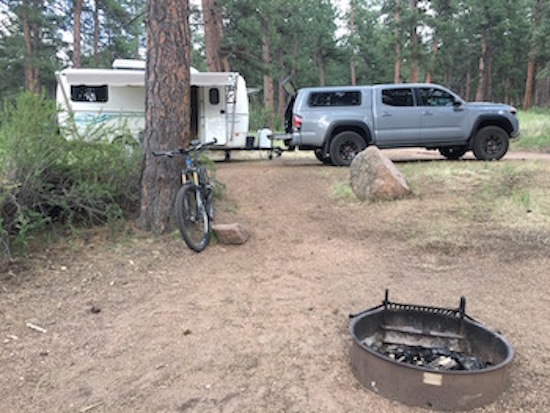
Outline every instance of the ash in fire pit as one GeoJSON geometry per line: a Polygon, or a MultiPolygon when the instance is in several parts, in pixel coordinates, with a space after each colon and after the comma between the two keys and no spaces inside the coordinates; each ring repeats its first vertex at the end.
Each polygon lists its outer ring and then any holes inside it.
{"type": "Polygon", "coordinates": [[[385,396],[407,404],[445,410],[465,410],[481,406],[494,401],[507,385],[508,377],[508,366],[513,357],[513,350],[503,337],[485,328],[465,313],[465,299],[461,298],[459,309],[450,309],[394,303],[389,303],[387,290],[383,304],[350,317],[350,329],[354,342],[351,353],[353,372],[364,385],[385,396]]]}

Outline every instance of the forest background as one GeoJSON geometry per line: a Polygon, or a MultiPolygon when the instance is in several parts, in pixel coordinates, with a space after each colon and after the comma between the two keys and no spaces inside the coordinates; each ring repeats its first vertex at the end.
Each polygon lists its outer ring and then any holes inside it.
{"type": "MultiPolygon", "coordinates": [[[[252,129],[265,123],[279,127],[285,103],[282,81],[290,75],[297,86],[337,85],[427,81],[442,84],[454,90],[467,100],[490,100],[510,103],[526,110],[532,106],[547,107],[550,97],[550,0],[354,0],[334,2],[326,0],[202,0],[200,4],[191,1],[192,67],[208,71],[233,70],[243,74],[249,86],[260,91],[252,97],[252,129]]],[[[55,71],[65,67],[110,67],[115,58],[145,58],[145,0],[0,0],[0,100],[12,99],[23,89],[33,92],[43,91],[52,98],[55,90],[55,71]]]]}

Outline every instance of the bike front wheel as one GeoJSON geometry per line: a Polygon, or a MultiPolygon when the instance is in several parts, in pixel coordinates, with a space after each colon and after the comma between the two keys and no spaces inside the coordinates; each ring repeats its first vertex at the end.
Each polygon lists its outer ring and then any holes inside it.
{"type": "Polygon", "coordinates": [[[182,237],[190,249],[199,252],[203,251],[209,243],[210,222],[206,208],[205,201],[199,188],[192,184],[186,184],[178,191],[176,199],[176,211],[179,229],[182,237]]]}

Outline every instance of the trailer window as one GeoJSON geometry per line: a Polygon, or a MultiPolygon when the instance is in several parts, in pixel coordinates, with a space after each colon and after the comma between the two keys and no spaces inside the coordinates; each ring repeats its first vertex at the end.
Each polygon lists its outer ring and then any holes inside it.
{"type": "Polygon", "coordinates": [[[220,100],[219,94],[219,90],[216,88],[211,88],[209,91],[209,100],[210,104],[215,105],[219,104],[220,100]]]}
{"type": "Polygon", "coordinates": [[[314,92],[310,94],[308,101],[308,105],[311,107],[324,107],[347,106],[359,106],[361,103],[361,95],[359,91],[333,91],[329,92],[314,92]]]}
{"type": "Polygon", "coordinates": [[[77,102],[108,102],[108,86],[106,85],[96,86],[78,85],[76,86],[71,86],[71,100],[77,102]]]}

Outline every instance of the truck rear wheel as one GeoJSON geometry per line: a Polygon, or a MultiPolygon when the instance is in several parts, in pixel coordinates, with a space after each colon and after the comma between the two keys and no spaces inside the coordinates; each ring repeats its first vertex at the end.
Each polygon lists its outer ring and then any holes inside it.
{"type": "Polygon", "coordinates": [[[358,133],[351,131],[344,131],[335,136],[330,143],[330,158],[333,164],[337,166],[349,166],[356,155],[365,149],[367,145],[365,141],[358,133]]]}
{"type": "Polygon", "coordinates": [[[478,160],[499,160],[507,153],[509,145],[509,137],[506,131],[498,126],[486,126],[478,131],[474,137],[473,146],[473,153],[478,160]]]}
{"type": "Polygon", "coordinates": [[[324,164],[331,164],[332,162],[329,155],[324,153],[325,152],[321,149],[316,149],[314,152],[317,159],[323,163],[324,164]]]}
{"type": "Polygon", "coordinates": [[[456,146],[452,147],[443,147],[439,148],[439,152],[445,157],[448,159],[455,160],[459,159],[461,157],[467,152],[468,148],[465,146],[456,146]]]}

